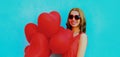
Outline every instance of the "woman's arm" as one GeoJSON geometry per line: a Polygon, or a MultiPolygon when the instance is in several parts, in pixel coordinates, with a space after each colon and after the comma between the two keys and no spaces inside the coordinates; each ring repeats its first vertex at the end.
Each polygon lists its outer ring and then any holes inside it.
{"type": "Polygon", "coordinates": [[[79,43],[78,50],[77,57],[84,57],[87,45],[87,35],[83,33],[80,38],[79,43]]]}

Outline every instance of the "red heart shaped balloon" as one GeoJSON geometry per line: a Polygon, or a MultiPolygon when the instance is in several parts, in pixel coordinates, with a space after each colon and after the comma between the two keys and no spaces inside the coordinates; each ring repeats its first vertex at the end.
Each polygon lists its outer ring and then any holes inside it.
{"type": "Polygon", "coordinates": [[[40,32],[44,34],[49,38],[50,38],[50,36],[56,33],[57,32],[58,32],[60,25],[60,16],[58,12],[52,11],[54,12],[47,13],[43,13],[39,15],[38,20],[38,28],[40,32]]]}
{"type": "MultiPolygon", "coordinates": [[[[53,15],[54,15],[55,18],[59,20],[57,21],[61,21],[60,18],[61,20],[60,14],[58,12],[54,11],[53,11],[49,13],[53,15]]],[[[60,24],[60,23],[59,22],[59,24],[60,24]]]]}
{"type": "Polygon", "coordinates": [[[62,54],[66,52],[70,46],[72,41],[73,35],[72,31],[67,29],[66,31],[64,28],[60,27],[60,31],[59,32],[55,34],[51,37],[49,45],[51,50],[53,51],[51,52],[58,54],[62,54]]]}
{"type": "Polygon", "coordinates": [[[28,52],[30,45],[26,46],[24,51],[25,53],[28,52]]]}
{"type": "Polygon", "coordinates": [[[33,35],[30,43],[29,50],[28,48],[25,54],[25,57],[49,57],[50,55],[50,51],[48,45],[48,41],[46,37],[42,34],[41,33],[37,33],[33,35]]]}
{"type": "Polygon", "coordinates": [[[30,43],[31,39],[31,36],[38,31],[37,29],[37,25],[36,25],[32,23],[28,23],[25,27],[25,33],[27,41],[30,43]]]}

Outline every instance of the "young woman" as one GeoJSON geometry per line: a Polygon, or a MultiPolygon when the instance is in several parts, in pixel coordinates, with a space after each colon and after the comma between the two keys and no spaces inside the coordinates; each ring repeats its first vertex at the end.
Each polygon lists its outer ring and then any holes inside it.
{"type": "Polygon", "coordinates": [[[69,13],[68,19],[67,22],[66,26],[67,24],[67,29],[69,29],[73,31],[73,38],[74,36],[73,42],[68,52],[63,55],[62,57],[84,57],[86,49],[87,43],[86,27],[86,23],[84,15],[82,11],[78,8],[75,8],[71,9],[71,11],[69,13]]]}
{"type": "MultiPolygon", "coordinates": [[[[65,54],[62,54],[62,57],[84,57],[86,49],[87,43],[86,27],[86,23],[84,15],[82,11],[78,8],[75,8],[71,9],[71,11],[69,13],[68,19],[67,22],[66,26],[67,24],[67,29],[71,29],[69,30],[73,31],[73,36],[74,38],[70,48],[65,54]]],[[[61,55],[53,54],[52,53],[51,57],[61,57],[61,55]]]]}

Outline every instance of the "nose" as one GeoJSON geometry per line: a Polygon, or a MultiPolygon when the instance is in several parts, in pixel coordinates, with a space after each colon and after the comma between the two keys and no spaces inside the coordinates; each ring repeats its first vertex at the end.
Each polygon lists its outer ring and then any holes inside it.
{"type": "Polygon", "coordinates": [[[74,16],[72,20],[74,20],[75,22],[75,20],[74,16]]]}

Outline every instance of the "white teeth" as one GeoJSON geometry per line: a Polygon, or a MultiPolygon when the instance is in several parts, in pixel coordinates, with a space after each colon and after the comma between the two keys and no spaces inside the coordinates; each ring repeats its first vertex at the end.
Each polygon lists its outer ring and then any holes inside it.
{"type": "Polygon", "coordinates": [[[77,23],[76,22],[72,22],[73,25],[77,23]]]}

